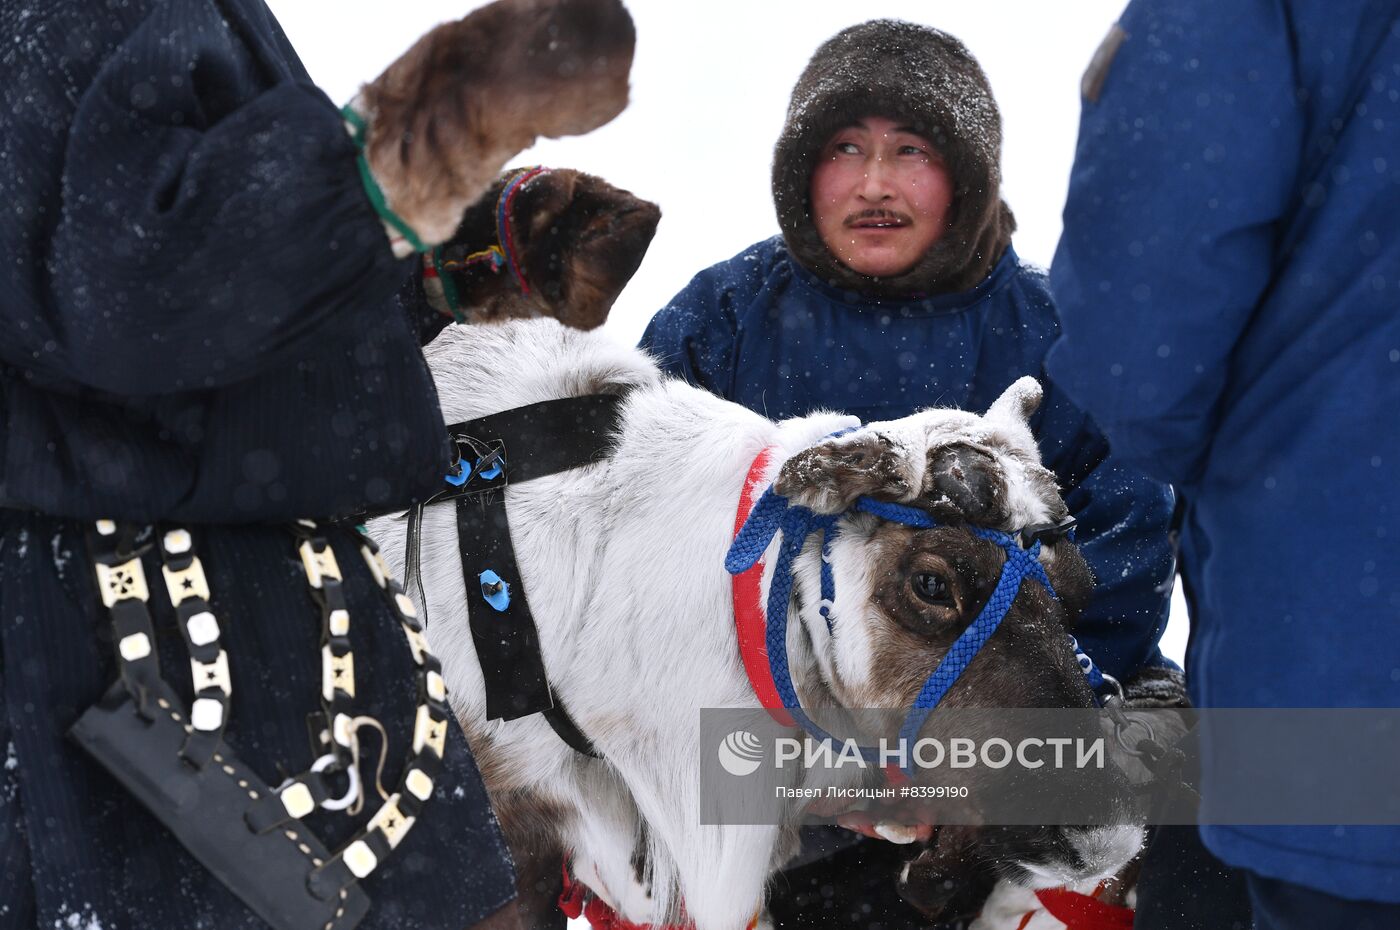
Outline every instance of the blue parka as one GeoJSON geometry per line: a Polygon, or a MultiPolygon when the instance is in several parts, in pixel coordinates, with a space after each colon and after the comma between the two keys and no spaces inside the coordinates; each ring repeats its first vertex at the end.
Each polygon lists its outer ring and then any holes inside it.
{"type": "MultiPolygon", "coordinates": [[[[702,272],[652,320],[641,342],[668,372],[773,419],[801,416],[818,409],[840,410],[868,422],[899,418],[933,405],[984,411],[1018,376],[1033,375],[1044,383],[1043,358],[1059,327],[1043,274],[1023,265],[1009,247],[984,281],[971,290],[915,300],[875,300],[829,286],[791,259],[781,237],[774,237],[702,272]]],[[[1069,508],[1079,521],[1077,538],[1099,584],[1076,632],[1089,654],[1111,673],[1124,678],[1145,665],[1163,663],[1157,644],[1166,623],[1173,563],[1167,532],[1172,506],[1169,490],[1110,459],[1107,444],[1079,408],[1048,383],[1045,400],[1031,422],[1046,464],[1055,470],[1069,508]]]]}
{"type": "MultiPolygon", "coordinates": [[[[1047,363],[1051,377],[1101,425],[1122,461],[1176,487],[1184,504],[1180,555],[1194,620],[1186,671],[1195,703],[1223,707],[1400,706],[1400,428],[1400,3],[1353,0],[1143,0],[1127,7],[1117,56],[1102,56],[1097,99],[1085,102],[1063,233],[1050,275],[1064,330],[1047,363]]],[[[1400,902],[1400,829],[1376,827],[1208,827],[1202,831],[1208,846],[1228,863],[1346,897],[1400,902]]]]}

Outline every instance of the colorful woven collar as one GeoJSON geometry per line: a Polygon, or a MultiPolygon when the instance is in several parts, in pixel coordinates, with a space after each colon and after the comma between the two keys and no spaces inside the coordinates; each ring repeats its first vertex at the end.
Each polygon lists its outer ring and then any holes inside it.
{"type": "Polygon", "coordinates": [[[505,261],[523,294],[529,296],[530,290],[515,245],[511,218],[515,196],[531,181],[542,175],[549,173],[551,169],[539,166],[517,169],[497,199],[496,218],[497,239],[505,261]]]}
{"type": "Polygon", "coordinates": [[[531,290],[516,248],[512,219],[515,196],[535,178],[550,173],[552,169],[538,166],[517,169],[511,173],[498,196],[495,211],[496,242],[486,248],[469,254],[460,260],[445,259],[442,246],[435,247],[430,254],[431,261],[424,273],[439,280],[445,302],[457,322],[467,322],[461,309],[460,300],[452,273],[488,263],[492,272],[499,272],[502,267],[508,267],[523,296],[528,296],[531,290]]]}

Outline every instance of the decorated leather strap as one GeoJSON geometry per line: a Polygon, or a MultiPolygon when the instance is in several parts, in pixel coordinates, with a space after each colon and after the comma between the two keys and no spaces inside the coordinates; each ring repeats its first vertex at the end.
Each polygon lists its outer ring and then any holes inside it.
{"type": "MultiPolygon", "coordinates": [[[[319,807],[332,810],[349,809],[365,793],[358,776],[358,725],[373,718],[354,717],[350,705],[355,696],[354,657],[349,638],[350,622],[339,566],[329,541],[313,521],[298,523],[298,548],[307,580],[322,610],[322,707],[327,726],[316,738],[324,752],[307,771],[271,791],[251,791],[244,820],[253,834],[305,830],[299,821],[319,807]],[[350,791],[336,799],[328,785],[328,776],[343,771],[350,780],[350,791]]],[[[398,620],[417,667],[418,694],[411,748],[399,785],[393,793],[380,792],[384,801],[362,830],[333,856],[313,856],[307,887],[321,901],[342,900],[355,881],[370,874],[404,839],[431,797],[442,762],[450,716],[440,662],[431,654],[414,606],[391,575],[374,542],[361,533],[359,552],[398,620]]],[[[227,654],[219,644],[219,625],[210,608],[209,587],[189,531],[174,528],[158,536],[164,579],[190,653],[195,692],[189,723],[183,723],[187,736],[181,754],[199,767],[228,757],[221,740],[231,692],[227,654]]],[[[151,547],[137,543],[149,530],[120,529],[110,521],[100,521],[90,539],[102,597],[114,624],[122,684],[146,719],[171,711],[168,688],[161,679],[148,605],[150,594],[140,557],[151,547]]]]}
{"type": "MultiPolygon", "coordinates": [[[[189,733],[179,755],[200,770],[209,763],[222,737],[231,689],[227,658],[219,643],[220,627],[209,605],[210,592],[202,566],[193,549],[193,538],[187,530],[173,529],[158,536],[165,585],[190,656],[192,681],[195,697],[189,715],[189,733]]],[[[136,542],[152,530],[120,527],[112,521],[98,521],[90,540],[101,596],[114,624],[119,674],[129,693],[137,700],[138,711],[149,720],[157,711],[148,705],[161,674],[148,605],[151,594],[140,557],[151,547],[136,542]]]]}
{"type": "MultiPolygon", "coordinates": [[[[417,667],[418,697],[411,747],[399,785],[394,792],[384,796],[382,805],[370,818],[368,824],[330,859],[313,870],[308,882],[311,892],[327,900],[371,873],[401,843],[416,822],[432,793],[442,762],[450,716],[441,665],[430,652],[414,606],[391,575],[377,547],[367,535],[360,534],[360,554],[397,617],[417,667]]],[[[315,591],[314,572],[325,567],[324,554],[330,552],[328,544],[319,549],[314,534],[309,541],[318,558],[303,563],[315,591]]],[[[356,742],[353,719],[342,723],[332,718],[333,739],[338,742],[342,731],[352,745],[356,742]]],[[[286,797],[288,789],[281,791],[287,811],[306,808],[307,795],[292,788],[293,797],[286,797]]],[[[338,664],[327,664],[325,673],[333,677],[322,683],[335,686],[333,675],[338,664]]],[[[323,592],[329,576],[322,572],[319,577],[323,592]]]]}
{"type": "Polygon", "coordinates": [[[135,702],[137,712],[148,721],[160,713],[153,705],[162,684],[158,657],[155,650],[155,636],[148,607],[150,593],[141,559],[148,546],[139,545],[137,537],[142,531],[100,519],[87,537],[94,562],[100,596],[111,617],[115,642],[120,680],[135,702]]]}
{"type": "Polygon", "coordinates": [[[298,552],[314,600],[318,603],[322,614],[321,653],[322,679],[320,695],[323,713],[313,734],[318,758],[325,753],[332,754],[337,769],[352,766],[352,749],[354,738],[350,706],[355,697],[355,678],[354,657],[349,638],[350,615],[344,593],[341,570],[328,541],[311,520],[298,521],[296,531],[299,539],[298,552]]]}
{"type": "Polygon", "coordinates": [[[369,909],[369,898],[352,882],[319,896],[309,888],[309,876],[333,856],[298,817],[314,808],[298,809],[297,816],[287,816],[288,804],[222,742],[231,692],[227,656],[220,643],[220,626],[211,609],[209,587],[190,532],[180,529],[158,531],[98,520],[88,535],[100,596],[113,625],[119,680],[70,728],[69,735],[155,816],[200,863],[267,923],[278,930],[351,930],[369,909]],[[149,606],[151,594],[142,560],[155,546],[160,550],[163,578],[189,652],[195,696],[189,710],[161,676],[149,606]],[[270,806],[278,808],[277,830],[256,829],[253,814],[270,806]]]}
{"type": "Polygon", "coordinates": [[[221,628],[210,604],[210,591],[200,558],[195,554],[194,539],[188,530],[177,528],[160,534],[158,542],[162,561],[162,572],[170,602],[175,609],[181,633],[190,657],[194,699],[190,708],[190,732],[181,750],[181,758],[202,769],[212,758],[219,745],[227,721],[231,686],[227,654],[220,644],[221,628]]]}

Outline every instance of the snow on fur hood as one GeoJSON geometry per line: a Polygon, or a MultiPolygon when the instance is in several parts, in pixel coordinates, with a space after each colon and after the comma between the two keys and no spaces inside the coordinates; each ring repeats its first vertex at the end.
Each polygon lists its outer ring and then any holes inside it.
{"type": "Polygon", "coordinates": [[[849,27],[827,41],[817,50],[794,88],[784,128],[774,149],[772,187],[780,227],[791,254],[805,267],[834,286],[885,297],[963,291],[983,280],[1005,249],[1016,226],[1013,215],[1000,196],[1001,119],[989,83],[978,63],[959,40],[940,30],[898,20],[880,19],[849,27]],[[811,218],[809,199],[810,177],[821,148],[834,132],[872,114],[905,121],[934,144],[945,159],[955,187],[950,229],[909,272],[885,279],[863,275],[840,263],[824,245],[811,218]]]}

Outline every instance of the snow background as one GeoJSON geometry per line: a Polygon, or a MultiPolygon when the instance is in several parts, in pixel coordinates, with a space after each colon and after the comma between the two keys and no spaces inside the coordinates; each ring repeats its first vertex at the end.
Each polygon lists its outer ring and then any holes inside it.
{"type": "MultiPolygon", "coordinates": [[[[635,343],[649,319],[698,271],[778,232],[769,186],[771,151],[784,117],[791,88],[817,45],[844,27],[870,18],[893,17],[932,25],[958,36],[979,60],[990,79],[1003,116],[1003,195],[1019,220],[1014,246],[1024,260],[1047,267],[1053,255],[1077,133],[1080,75],[1126,0],[863,0],[859,3],[830,0],[626,0],[638,29],[630,106],[614,122],[585,137],[543,141],[512,162],[576,168],[595,174],[661,205],[664,216],[644,263],[614,307],[606,329],[616,338],[635,343]]],[[[479,4],[465,0],[416,0],[412,3],[365,0],[268,0],[316,82],[338,103],[346,101],[434,24],[461,16],[479,4]]],[[[1178,588],[1162,650],[1179,663],[1184,657],[1187,633],[1186,610],[1178,588]]]]}

